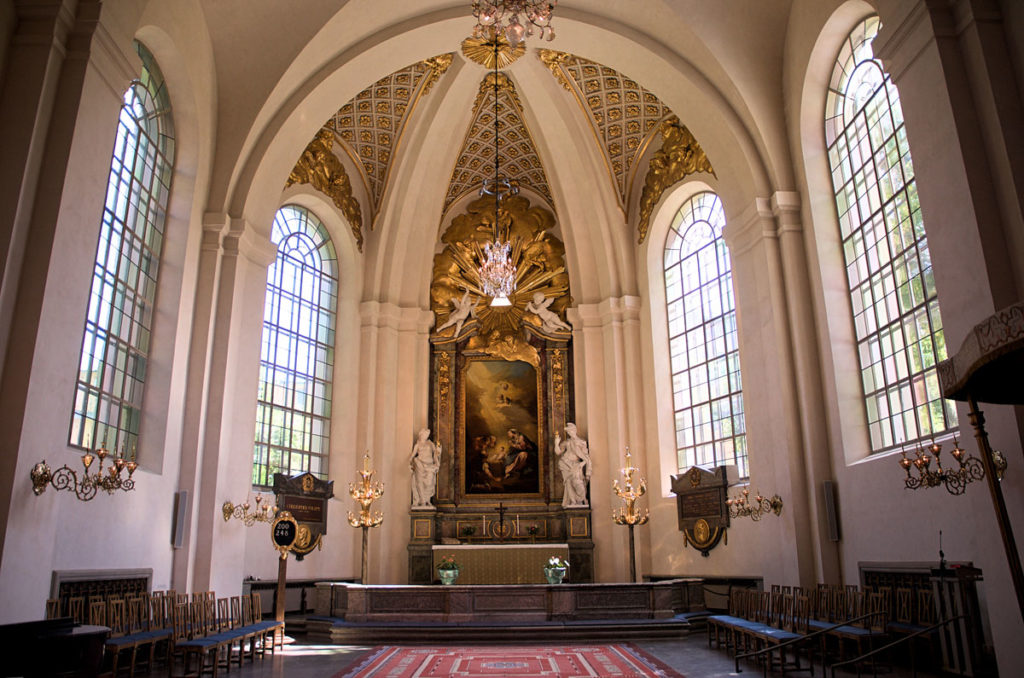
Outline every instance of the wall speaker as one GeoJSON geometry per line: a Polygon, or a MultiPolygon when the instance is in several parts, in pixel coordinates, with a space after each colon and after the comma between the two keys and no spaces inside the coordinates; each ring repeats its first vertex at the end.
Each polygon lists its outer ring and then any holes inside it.
{"type": "Polygon", "coordinates": [[[823,481],[824,503],[825,512],[827,523],[829,541],[837,542],[841,539],[840,535],[839,522],[837,511],[835,488],[835,483],[830,480],[823,481]]]}
{"type": "Polygon", "coordinates": [[[188,490],[182,490],[175,493],[174,498],[174,508],[172,518],[172,531],[171,540],[174,549],[180,549],[183,545],[185,523],[188,510],[188,490]]]}

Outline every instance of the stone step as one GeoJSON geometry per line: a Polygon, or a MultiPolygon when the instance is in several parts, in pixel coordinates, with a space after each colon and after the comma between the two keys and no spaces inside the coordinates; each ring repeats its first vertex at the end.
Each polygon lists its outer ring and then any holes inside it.
{"type": "Polygon", "coordinates": [[[391,642],[447,643],[462,642],[517,643],[527,641],[631,640],[665,638],[682,638],[694,633],[703,631],[705,615],[691,614],[665,619],[651,620],[647,619],[601,620],[522,623],[487,623],[481,622],[461,624],[439,623],[416,624],[412,623],[351,623],[335,618],[310,617],[307,621],[307,637],[311,640],[334,644],[357,644],[391,642]]]}

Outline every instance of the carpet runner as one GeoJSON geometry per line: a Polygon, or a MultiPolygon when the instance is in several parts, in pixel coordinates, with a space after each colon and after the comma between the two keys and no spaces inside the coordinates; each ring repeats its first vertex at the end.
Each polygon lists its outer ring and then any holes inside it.
{"type": "Polygon", "coordinates": [[[634,645],[626,643],[605,645],[531,646],[452,646],[406,647],[388,646],[376,648],[354,666],[336,674],[333,678],[491,678],[499,676],[516,676],[522,678],[602,678],[609,677],[632,678],[684,678],[679,673],[634,645]]]}

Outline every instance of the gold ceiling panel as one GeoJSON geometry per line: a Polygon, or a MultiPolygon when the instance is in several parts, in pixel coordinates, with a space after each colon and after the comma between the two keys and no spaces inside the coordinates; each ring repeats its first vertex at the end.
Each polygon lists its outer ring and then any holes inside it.
{"type": "Polygon", "coordinates": [[[362,91],[346,104],[324,125],[334,131],[351,158],[361,169],[362,177],[372,201],[373,214],[375,218],[387,185],[391,162],[400,143],[406,125],[420,98],[427,94],[437,80],[447,71],[453,60],[453,54],[449,53],[429,58],[388,75],[362,91]]]}
{"type": "MultiPolygon", "coordinates": [[[[495,69],[495,39],[493,35],[477,38],[473,37],[467,38],[461,43],[461,51],[468,59],[489,69],[495,69]]],[[[497,65],[499,69],[506,67],[520,58],[526,51],[525,43],[521,42],[515,47],[511,47],[503,33],[499,33],[497,37],[497,65]]]]}
{"type": "Polygon", "coordinates": [[[553,205],[550,189],[542,163],[524,119],[522,104],[511,80],[503,73],[488,73],[481,84],[474,106],[473,118],[454,168],[444,204],[445,211],[461,196],[479,189],[484,179],[494,179],[494,84],[497,77],[498,93],[499,167],[503,176],[535,191],[546,200],[549,205],[553,205]]]}
{"type": "Polygon", "coordinates": [[[626,205],[633,166],[657,132],[658,124],[673,112],[658,97],[618,71],[575,55],[541,48],[537,55],[564,88],[573,93],[592,122],[597,136],[605,153],[610,173],[619,193],[621,204],[626,205]]]}

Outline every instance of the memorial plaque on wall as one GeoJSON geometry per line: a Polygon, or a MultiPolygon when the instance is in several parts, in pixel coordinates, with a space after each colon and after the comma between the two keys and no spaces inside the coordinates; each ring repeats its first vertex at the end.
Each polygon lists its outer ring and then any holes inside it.
{"type": "Polygon", "coordinates": [[[725,537],[729,522],[728,508],[726,504],[728,484],[726,467],[720,466],[712,472],[694,466],[684,473],[671,477],[671,488],[677,499],[678,520],[679,528],[684,534],[684,543],[696,547],[705,558],[713,548],[725,537]]]}
{"type": "Polygon", "coordinates": [[[327,502],[333,495],[333,481],[320,480],[308,472],[290,477],[279,473],[274,475],[274,491],[279,512],[288,512],[295,520],[297,533],[289,550],[300,560],[314,549],[321,547],[327,524],[327,502]]]}

